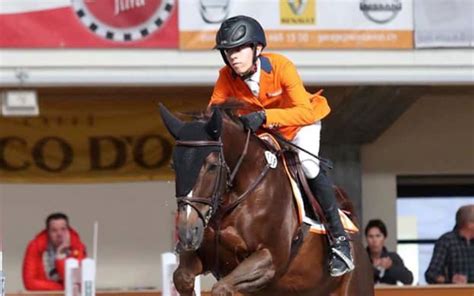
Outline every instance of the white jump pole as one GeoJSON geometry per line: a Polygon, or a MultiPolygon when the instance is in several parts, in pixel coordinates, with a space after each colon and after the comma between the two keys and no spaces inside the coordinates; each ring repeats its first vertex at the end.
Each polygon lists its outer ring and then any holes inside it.
{"type": "Polygon", "coordinates": [[[93,258],[95,262],[96,265],[97,263],[97,258],[98,240],[98,221],[96,221],[94,222],[93,239],[93,258]]]}
{"type": "Polygon", "coordinates": [[[98,227],[99,229],[98,221],[94,221],[93,238],[93,257],[82,260],[81,265],[81,296],[96,296],[96,271],[97,263],[98,241],[98,227]]]}
{"type": "Polygon", "coordinates": [[[95,296],[95,285],[96,267],[95,262],[94,260],[90,258],[86,258],[81,261],[81,296],[95,296]]]}
{"type": "Polygon", "coordinates": [[[179,295],[173,285],[173,273],[177,266],[177,262],[175,254],[169,252],[161,254],[162,264],[162,296],[174,296],[179,295]]]}
{"type": "Polygon", "coordinates": [[[5,276],[3,270],[3,253],[1,247],[1,239],[0,242],[0,296],[4,296],[5,294],[5,276]]]}
{"type": "MultiPolygon", "coordinates": [[[[176,269],[178,265],[177,260],[177,256],[173,253],[167,252],[161,254],[162,262],[162,296],[177,296],[179,295],[174,286],[173,281],[173,273],[176,269]]],[[[195,296],[201,296],[201,291],[200,276],[195,277],[195,283],[194,288],[195,296]]]]}
{"type": "Polygon", "coordinates": [[[79,271],[79,262],[77,259],[73,258],[68,258],[65,262],[65,291],[64,289],[65,296],[78,296],[80,286],[80,281],[78,278],[80,274],[79,271]]]}
{"type": "Polygon", "coordinates": [[[97,256],[98,234],[98,224],[97,220],[94,224],[93,243],[93,258],[85,258],[80,262],[74,258],[67,258],[65,264],[65,296],[96,296],[96,262],[97,256]]]}

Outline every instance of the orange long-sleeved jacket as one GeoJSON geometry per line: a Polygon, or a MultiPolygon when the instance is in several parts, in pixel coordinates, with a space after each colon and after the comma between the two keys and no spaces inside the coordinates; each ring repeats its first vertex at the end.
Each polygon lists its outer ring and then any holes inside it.
{"type": "MultiPolygon", "coordinates": [[[[260,76],[260,92],[258,97],[254,96],[246,84],[243,80],[234,75],[230,67],[226,66],[221,69],[209,105],[215,105],[223,103],[229,98],[236,98],[257,109],[266,111],[266,127],[270,127],[277,128],[280,133],[287,139],[292,140],[295,136],[300,127],[311,124],[322,119],[329,114],[330,108],[325,97],[321,96],[321,91],[315,94],[311,94],[307,92],[298,73],[294,64],[285,57],[281,55],[272,53],[268,53],[260,55],[260,63],[261,67],[260,76]]],[[[239,114],[244,114],[250,111],[240,110],[239,114]]]]}
{"type": "MultiPolygon", "coordinates": [[[[57,259],[55,262],[55,266],[60,278],[59,282],[48,279],[43,262],[43,256],[48,247],[48,238],[47,231],[45,230],[37,235],[29,244],[26,251],[23,263],[23,279],[24,285],[27,290],[39,291],[52,290],[64,290],[64,284],[63,284],[65,269],[65,259],[57,259]]],[[[69,257],[72,257],[81,260],[86,257],[86,252],[85,247],[76,231],[70,228],[70,253],[69,257]]]]}

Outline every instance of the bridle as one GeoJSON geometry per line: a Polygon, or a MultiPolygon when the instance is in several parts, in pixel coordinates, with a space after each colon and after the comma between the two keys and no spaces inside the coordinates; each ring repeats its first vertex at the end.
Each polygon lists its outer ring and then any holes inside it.
{"type": "Polygon", "coordinates": [[[218,171],[217,180],[214,184],[213,191],[210,198],[209,197],[177,196],[178,206],[187,205],[191,207],[197,212],[205,227],[206,227],[209,221],[216,211],[219,205],[220,198],[226,189],[227,191],[227,185],[223,182],[226,180],[230,170],[224,158],[222,141],[220,139],[217,141],[182,141],[180,140],[176,141],[176,146],[194,147],[197,148],[211,147],[215,146],[219,147],[219,152],[218,156],[219,160],[218,165],[218,171]],[[205,213],[201,212],[195,204],[203,204],[209,206],[209,210],[205,213]]]}
{"type": "MultiPolygon", "coordinates": [[[[177,196],[178,206],[180,207],[186,205],[191,206],[198,214],[203,223],[205,228],[214,216],[221,205],[221,199],[223,195],[233,187],[233,182],[238,171],[247,153],[251,132],[247,130],[247,135],[245,145],[241,154],[233,170],[232,171],[224,159],[223,143],[221,139],[214,141],[201,141],[203,140],[190,141],[176,140],[176,146],[197,148],[202,147],[219,147],[219,152],[218,173],[216,182],[214,184],[213,191],[210,197],[186,196],[177,196]],[[209,206],[209,210],[205,213],[200,211],[196,204],[203,204],[209,206]]],[[[270,169],[270,165],[268,163],[260,174],[248,188],[230,204],[223,206],[220,217],[222,217],[229,213],[246,198],[251,191],[258,185],[270,169]]]]}

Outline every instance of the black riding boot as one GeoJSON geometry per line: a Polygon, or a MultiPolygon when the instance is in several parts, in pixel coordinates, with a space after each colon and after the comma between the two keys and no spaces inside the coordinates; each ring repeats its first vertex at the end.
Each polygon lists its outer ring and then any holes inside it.
{"type": "Polygon", "coordinates": [[[332,253],[330,263],[330,274],[334,277],[340,276],[354,269],[353,259],[352,258],[350,245],[347,234],[344,229],[339,216],[337,202],[331,180],[322,169],[315,179],[307,179],[312,192],[317,197],[328,222],[328,229],[334,238],[333,244],[331,247],[332,253]]]}

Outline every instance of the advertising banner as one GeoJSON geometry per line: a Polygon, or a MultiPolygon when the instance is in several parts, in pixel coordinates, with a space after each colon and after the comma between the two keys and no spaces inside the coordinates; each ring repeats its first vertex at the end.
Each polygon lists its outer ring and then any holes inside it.
{"type": "Polygon", "coordinates": [[[438,47],[474,47],[474,1],[470,0],[432,0],[428,1],[420,0],[415,0],[415,45],[417,48],[438,47]]]}
{"type": "Polygon", "coordinates": [[[176,48],[178,44],[177,0],[39,0],[35,1],[27,0],[0,0],[0,47],[7,48],[91,48],[134,47],[176,48]]]}
{"type": "Polygon", "coordinates": [[[338,48],[413,48],[413,13],[412,0],[304,0],[298,1],[288,0],[188,0],[179,2],[179,15],[180,49],[211,49],[215,43],[215,35],[222,21],[229,17],[242,14],[254,17],[260,22],[266,31],[269,48],[291,49],[338,48]]]}

